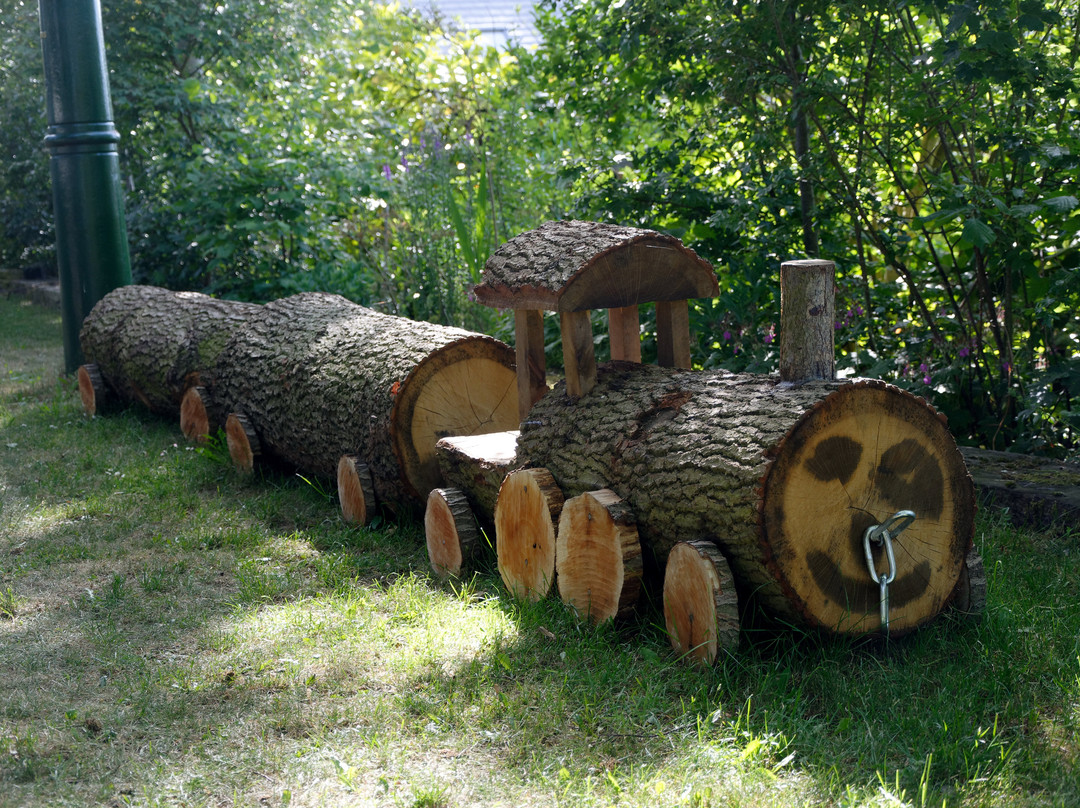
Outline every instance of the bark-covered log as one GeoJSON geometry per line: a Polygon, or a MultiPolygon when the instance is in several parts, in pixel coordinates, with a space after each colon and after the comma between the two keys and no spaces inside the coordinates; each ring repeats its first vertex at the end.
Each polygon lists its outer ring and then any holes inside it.
{"type": "MultiPolygon", "coordinates": [[[[124,401],[140,402],[155,412],[178,416],[184,392],[192,386],[201,385],[212,390],[216,382],[214,371],[218,357],[229,339],[248,318],[262,308],[258,305],[217,299],[196,292],[176,292],[152,286],[131,285],[117,288],[100,300],[85,319],[80,334],[81,345],[87,363],[96,365],[108,390],[124,401]]],[[[223,424],[226,412],[218,410],[211,413],[210,421],[216,426],[223,424]]]]}
{"type": "MultiPolygon", "coordinates": [[[[715,541],[727,557],[743,596],[752,594],[761,607],[784,619],[843,633],[873,632],[880,627],[879,586],[870,579],[862,541],[866,530],[905,508],[915,511],[917,520],[893,541],[898,570],[890,591],[892,632],[908,631],[937,615],[951,598],[973,535],[974,497],[971,482],[954,441],[935,411],[920,399],[881,382],[811,382],[800,385],[780,383],[775,377],[691,372],[613,362],[602,370],[594,390],[574,404],[562,395],[547,396],[534,407],[519,437],[519,461],[549,469],[567,497],[598,488],[611,488],[632,507],[655,580],[676,541],[702,539],[715,541]]],[[[884,571],[883,552],[873,550],[878,573],[884,571]]]]}
{"type": "Polygon", "coordinates": [[[486,305],[509,309],[541,309],[561,312],[608,308],[621,308],[643,302],[672,301],[715,296],[718,292],[716,276],[711,266],[675,237],[653,231],[593,222],[567,220],[548,222],[501,245],[485,264],[483,282],[473,289],[478,300],[486,305]]]}
{"type": "Polygon", "coordinates": [[[304,293],[267,304],[235,334],[221,357],[221,394],[233,409],[243,412],[255,428],[265,453],[317,476],[334,479],[342,455],[358,455],[368,464],[379,503],[421,509],[428,492],[442,482],[433,448],[442,436],[507,430],[518,423],[513,350],[497,340],[460,329],[381,314],[329,293],[304,293]]]}

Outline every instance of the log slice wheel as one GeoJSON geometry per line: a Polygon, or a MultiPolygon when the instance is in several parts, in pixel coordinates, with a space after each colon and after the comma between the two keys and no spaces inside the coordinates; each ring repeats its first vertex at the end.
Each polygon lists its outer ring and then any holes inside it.
{"type": "Polygon", "coordinates": [[[664,582],[664,609],[666,629],[673,648],[679,654],[699,664],[711,667],[722,650],[732,650],[738,647],[740,627],[737,598],[729,565],[715,544],[708,540],[677,543],[668,556],[664,582]]]}
{"type": "Polygon", "coordinates": [[[546,596],[554,584],[556,573],[556,530],[564,504],[563,494],[548,470],[543,468],[528,468],[513,471],[506,475],[500,488],[495,511],[496,551],[500,575],[508,590],[518,599],[539,600],[546,596]]]}
{"type": "MultiPolygon", "coordinates": [[[[814,625],[843,634],[880,631],[880,588],[870,577],[864,543],[867,528],[884,523],[899,510],[913,510],[917,518],[892,541],[896,564],[895,579],[889,586],[889,631],[896,634],[911,630],[938,614],[949,601],[957,585],[973,535],[974,491],[964,461],[943,421],[926,402],[883,382],[866,381],[842,386],[807,412],[780,444],[762,487],[761,532],[768,565],[791,602],[814,625]]],[[[877,575],[887,572],[885,550],[871,547],[877,575]]]]}
{"type": "Polygon", "coordinates": [[[602,489],[582,494],[567,501],[560,516],[556,548],[556,579],[561,599],[575,610],[578,615],[597,624],[613,619],[627,617],[633,613],[641,591],[643,566],[639,536],[632,512],[628,505],[610,489],[602,489]]]}
{"type": "Polygon", "coordinates": [[[428,496],[424,519],[426,540],[429,558],[433,570],[439,578],[459,577],[479,550],[481,543],[478,525],[464,493],[459,489],[448,487],[432,489],[428,496]]]}

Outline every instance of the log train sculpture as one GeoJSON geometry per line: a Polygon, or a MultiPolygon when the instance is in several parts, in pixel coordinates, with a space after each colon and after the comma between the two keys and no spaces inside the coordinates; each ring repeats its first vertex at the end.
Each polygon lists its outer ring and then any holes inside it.
{"type": "Polygon", "coordinates": [[[551,222],[509,241],[491,256],[475,293],[480,303],[515,310],[515,348],[479,334],[376,313],[333,294],[305,293],[259,306],[140,286],[119,288],[100,302],[84,323],[80,389],[87,412],[94,414],[109,398],[136,401],[179,418],[185,434],[198,440],[223,424],[234,464],[249,470],[260,453],[324,478],[336,476],[342,515],[362,523],[381,505],[397,510],[423,506],[429,556],[436,574],[460,575],[482,549],[481,528],[494,532],[499,574],[517,597],[542,598],[553,588],[581,615],[598,622],[632,613],[644,588],[662,589],[668,633],[675,650],[707,664],[739,641],[740,603],[796,625],[845,634],[907,633],[952,606],[976,615],[985,601],[985,579],[973,543],[975,496],[964,462],[942,418],[926,402],[879,380],[835,380],[833,366],[833,268],[829,262],[793,262],[783,265],[779,376],[691,371],[687,299],[717,295],[712,267],[672,237],[644,230],[582,222],[551,222]],[[542,317],[545,310],[559,313],[566,375],[552,390],[546,382],[542,317]],[[656,304],[658,366],[641,365],[638,311],[642,304],[656,304]],[[608,309],[612,363],[596,365],[589,311],[608,309]]]}

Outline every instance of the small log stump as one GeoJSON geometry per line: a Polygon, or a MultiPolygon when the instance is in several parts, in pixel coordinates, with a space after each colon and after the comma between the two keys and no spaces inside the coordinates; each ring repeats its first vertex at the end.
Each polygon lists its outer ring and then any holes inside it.
{"type": "Polygon", "coordinates": [[[425,513],[425,533],[429,558],[433,570],[439,578],[459,577],[479,551],[482,545],[479,528],[464,492],[455,488],[436,488],[429,493],[425,513]]]}
{"type": "Polygon", "coordinates": [[[365,524],[375,515],[376,501],[370,470],[359,455],[343,455],[339,461],[337,472],[337,484],[340,508],[344,521],[351,524],[365,524]]]}
{"type": "Polygon", "coordinates": [[[261,454],[261,444],[253,426],[245,415],[240,413],[232,413],[227,416],[225,427],[227,445],[230,456],[235,468],[242,473],[249,474],[254,470],[255,458],[261,454]]]}
{"type": "Polygon", "coordinates": [[[735,650],[739,644],[740,621],[733,577],[728,564],[714,543],[700,540],[676,544],[669,555],[664,580],[664,610],[667,633],[676,653],[702,665],[712,666],[721,650],[735,650]]]}
{"type": "Polygon", "coordinates": [[[107,386],[101,374],[99,367],[94,363],[88,363],[80,366],[77,372],[78,389],[85,413],[92,418],[98,414],[109,401],[109,395],[107,386]]]}
{"type": "Polygon", "coordinates": [[[602,489],[585,493],[566,502],[562,509],[556,543],[556,579],[561,599],[575,610],[578,615],[597,624],[632,614],[641,591],[642,563],[638,534],[630,508],[613,491],[602,489]]]}
{"type": "Polygon", "coordinates": [[[495,511],[496,548],[500,575],[508,590],[518,599],[539,600],[546,596],[554,583],[556,574],[556,530],[564,504],[563,494],[549,472],[541,467],[511,471],[505,478],[500,489],[495,511]]]}
{"type": "Polygon", "coordinates": [[[977,621],[981,620],[985,611],[987,602],[987,581],[983,561],[976,549],[972,547],[966,554],[964,564],[957,585],[953,607],[961,614],[977,621]]]}
{"type": "Polygon", "coordinates": [[[463,490],[478,520],[486,527],[493,527],[495,511],[500,489],[506,476],[516,465],[516,441],[519,434],[517,430],[481,434],[445,437],[436,443],[436,454],[440,470],[446,485],[463,490]]]}

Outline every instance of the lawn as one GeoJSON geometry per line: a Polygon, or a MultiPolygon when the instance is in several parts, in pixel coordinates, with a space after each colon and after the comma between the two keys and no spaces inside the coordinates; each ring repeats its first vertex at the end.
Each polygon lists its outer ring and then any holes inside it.
{"type": "Polygon", "coordinates": [[[741,646],[708,671],[687,666],[672,654],[655,607],[630,624],[582,626],[557,600],[525,605],[510,598],[492,568],[451,586],[430,575],[419,519],[382,517],[363,529],[342,523],[329,483],[274,471],[244,477],[232,469],[219,441],[200,448],[185,442],[177,424],[134,408],[92,419],[85,417],[73,378],[63,375],[58,313],[0,298],[0,806],[610,806],[1074,806],[1080,804],[1080,533],[1050,536],[1012,530],[994,513],[981,513],[976,540],[988,572],[988,606],[981,622],[949,613],[913,635],[882,645],[785,630],[744,631],[741,646]]]}

